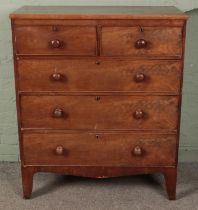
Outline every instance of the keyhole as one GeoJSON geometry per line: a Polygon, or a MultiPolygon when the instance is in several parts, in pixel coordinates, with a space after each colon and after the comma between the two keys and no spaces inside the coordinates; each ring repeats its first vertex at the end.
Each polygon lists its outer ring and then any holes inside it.
{"type": "Polygon", "coordinates": [[[95,99],[95,100],[99,101],[100,100],[100,96],[96,96],[95,99]]]}
{"type": "Polygon", "coordinates": [[[57,31],[59,30],[57,26],[52,26],[52,31],[56,32],[57,31]]]}
{"type": "Polygon", "coordinates": [[[139,26],[140,30],[140,32],[144,32],[144,28],[141,26],[139,26]]]}
{"type": "Polygon", "coordinates": [[[100,65],[101,62],[99,61],[94,62],[98,65],[100,65]]]}

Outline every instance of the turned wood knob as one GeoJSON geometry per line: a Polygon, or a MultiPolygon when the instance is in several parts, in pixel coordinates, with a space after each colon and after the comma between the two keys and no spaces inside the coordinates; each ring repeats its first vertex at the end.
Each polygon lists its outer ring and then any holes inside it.
{"type": "Polygon", "coordinates": [[[60,145],[56,147],[55,151],[56,155],[63,155],[64,153],[64,147],[60,145]]]}
{"type": "Polygon", "coordinates": [[[64,112],[61,108],[57,108],[55,109],[54,109],[53,113],[53,117],[58,118],[62,118],[64,116],[64,112]]]}
{"type": "Polygon", "coordinates": [[[134,113],[134,117],[137,119],[142,119],[144,116],[144,112],[143,111],[139,109],[138,111],[137,109],[134,113]]]}
{"type": "Polygon", "coordinates": [[[51,40],[50,43],[49,43],[52,48],[63,48],[64,44],[64,43],[59,40],[51,40]]]}
{"type": "Polygon", "coordinates": [[[141,156],[142,154],[142,150],[140,146],[135,146],[133,150],[133,154],[136,156],[141,156]]]}
{"type": "Polygon", "coordinates": [[[146,48],[147,44],[147,41],[143,39],[140,39],[135,42],[135,47],[138,49],[146,48]]]}
{"type": "Polygon", "coordinates": [[[59,73],[54,73],[50,76],[53,81],[60,81],[63,77],[63,75],[59,73]]]}
{"type": "Polygon", "coordinates": [[[143,82],[145,79],[145,75],[142,73],[137,73],[134,78],[135,81],[138,82],[143,82]]]}

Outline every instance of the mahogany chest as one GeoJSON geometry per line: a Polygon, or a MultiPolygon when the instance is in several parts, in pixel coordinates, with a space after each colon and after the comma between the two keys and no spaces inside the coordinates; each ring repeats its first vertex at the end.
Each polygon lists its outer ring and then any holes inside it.
{"type": "Polygon", "coordinates": [[[184,55],[185,29],[187,16],[174,7],[23,7],[10,15],[12,23],[16,92],[22,175],[24,198],[30,198],[32,192],[33,176],[36,172],[54,172],[72,175],[102,178],[140,174],[163,173],[169,199],[176,199],[176,181],[178,154],[181,100],[184,55]]]}

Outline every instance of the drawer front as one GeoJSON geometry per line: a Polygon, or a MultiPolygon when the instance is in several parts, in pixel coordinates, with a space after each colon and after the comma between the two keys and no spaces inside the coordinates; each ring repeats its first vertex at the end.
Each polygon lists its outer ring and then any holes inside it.
{"type": "Polygon", "coordinates": [[[154,56],[174,56],[181,57],[182,53],[182,28],[178,27],[142,27],[142,31],[140,27],[102,27],[102,54],[107,56],[116,55],[144,57],[144,56],[149,57],[154,56]]]}
{"type": "Polygon", "coordinates": [[[152,134],[119,134],[115,133],[113,134],[101,133],[97,134],[91,133],[67,134],[61,133],[35,134],[28,134],[23,134],[23,139],[24,163],[27,165],[71,165],[104,166],[135,166],[139,167],[152,166],[171,166],[175,164],[176,148],[176,135],[152,134]]]}
{"type": "Polygon", "coordinates": [[[180,90],[181,68],[181,61],[145,61],[109,60],[101,60],[99,65],[96,60],[88,59],[67,59],[69,60],[61,59],[22,59],[18,61],[19,89],[22,91],[126,91],[141,92],[139,91],[148,92],[171,92],[178,93],[180,90]]]}
{"type": "Polygon", "coordinates": [[[58,54],[71,55],[96,55],[96,31],[95,27],[88,27],[60,26],[56,29],[52,26],[20,26],[15,28],[16,44],[16,49],[18,54],[45,54],[54,55],[58,54]]]}
{"type": "Polygon", "coordinates": [[[103,129],[122,129],[126,130],[131,129],[177,129],[178,107],[178,97],[174,96],[21,96],[21,104],[22,126],[24,128],[41,128],[64,129],[92,129],[96,130],[103,129]]]}

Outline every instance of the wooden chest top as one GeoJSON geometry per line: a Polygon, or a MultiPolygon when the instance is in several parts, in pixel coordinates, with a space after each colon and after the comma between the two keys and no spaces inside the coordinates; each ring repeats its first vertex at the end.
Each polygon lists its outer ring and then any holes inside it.
{"type": "Polygon", "coordinates": [[[123,20],[130,19],[170,19],[187,19],[187,15],[186,15],[175,7],[171,6],[160,6],[156,7],[150,6],[136,6],[138,7],[130,6],[32,6],[24,6],[13,13],[9,16],[13,19],[125,19],[123,20]]]}

